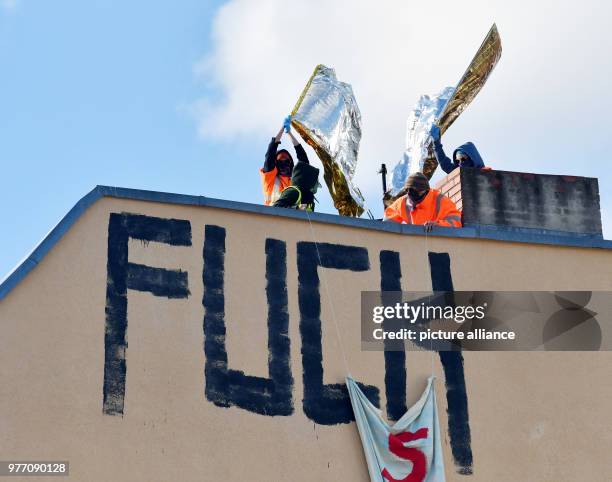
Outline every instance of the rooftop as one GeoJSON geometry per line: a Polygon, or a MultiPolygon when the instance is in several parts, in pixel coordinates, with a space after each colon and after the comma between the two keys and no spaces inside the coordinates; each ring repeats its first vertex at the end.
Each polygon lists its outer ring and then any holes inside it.
{"type": "MultiPolygon", "coordinates": [[[[0,285],[0,301],[4,298],[45,256],[62,237],[78,220],[87,209],[103,197],[192,206],[202,206],[219,209],[225,209],[267,216],[305,220],[310,219],[315,222],[348,226],[365,230],[382,231],[403,235],[418,236],[426,236],[422,226],[404,225],[359,218],[355,218],[323,213],[307,213],[303,211],[271,207],[255,204],[217,199],[208,197],[107,186],[97,186],[80,200],[19,265],[3,279],[0,285]]],[[[519,243],[554,245],[566,247],[612,249],[612,241],[603,239],[600,235],[570,233],[545,229],[521,228],[506,226],[481,226],[475,225],[461,228],[436,227],[428,236],[453,238],[482,239],[519,243]]]]}

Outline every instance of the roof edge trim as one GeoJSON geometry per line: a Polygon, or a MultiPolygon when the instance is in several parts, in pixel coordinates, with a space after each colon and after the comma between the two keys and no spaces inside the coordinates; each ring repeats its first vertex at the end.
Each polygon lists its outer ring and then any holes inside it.
{"type": "MultiPolygon", "coordinates": [[[[262,205],[199,196],[106,186],[97,186],[78,201],[75,205],[16,268],[11,271],[0,283],[0,301],[27,276],[65,234],[78,220],[87,209],[103,197],[185,205],[210,207],[263,215],[314,221],[322,223],[354,227],[363,229],[421,236],[426,236],[421,226],[404,225],[322,213],[309,213],[302,211],[271,207],[262,205]]],[[[507,227],[467,226],[462,229],[439,227],[427,236],[478,239],[570,247],[612,249],[612,241],[606,240],[598,236],[558,232],[534,229],[520,229],[507,227]]]]}

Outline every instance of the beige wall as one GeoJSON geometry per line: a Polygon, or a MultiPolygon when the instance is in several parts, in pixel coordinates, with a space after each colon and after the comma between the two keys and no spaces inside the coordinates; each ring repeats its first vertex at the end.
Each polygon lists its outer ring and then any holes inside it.
{"type": "MultiPolygon", "coordinates": [[[[72,480],[162,481],[179,480],[312,481],[367,480],[367,472],[355,424],[315,425],[302,410],[303,392],[296,249],[297,241],[313,241],[307,222],[210,208],[169,205],[105,198],[93,205],[44,259],[0,304],[0,459],[70,460],[72,480]],[[294,414],[287,416],[262,416],[236,407],[222,408],[205,399],[204,386],[202,249],[206,224],[220,225],[227,230],[225,263],[226,341],[230,367],[254,376],[268,377],[264,245],[267,237],[287,242],[287,276],[294,414]],[[168,299],[133,290],[128,292],[127,379],[123,417],[102,414],[102,401],[109,214],[123,212],[191,221],[192,247],[180,247],[129,240],[129,262],[187,271],[191,295],[186,299],[168,299]]],[[[497,481],[607,481],[612,473],[611,353],[499,353],[489,352],[464,354],[474,472],[471,476],[457,475],[448,438],[444,378],[438,357],[433,357],[433,370],[439,378],[437,391],[448,480],[497,481]]],[[[408,236],[313,222],[317,241],[367,247],[372,269],[361,273],[326,269],[323,275],[330,289],[351,372],[356,379],[380,387],[382,407],[385,403],[383,353],[360,351],[360,291],[380,288],[379,250],[400,251],[403,290],[430,290],[431,284],[427,251],[449,252],[455,290],[612,290],[612,251],[555,247],[479,240],[408,236]]],[[[346,375],[331,317],[331,308],[322,288],[324,383],[341,383],[346,375]]],[[[431,353],[407,354],[408,405],[419,397],[432,366],[431,353]]]]}

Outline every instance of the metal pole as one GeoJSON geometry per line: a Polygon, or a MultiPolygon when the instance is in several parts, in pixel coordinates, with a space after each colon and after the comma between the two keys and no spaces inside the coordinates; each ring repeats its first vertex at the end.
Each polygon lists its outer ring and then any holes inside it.
{"type": "MultiPolygon", "coordinates": [[[[383,197],[387,191],[387,185],[386,180],[387,170],[386,165],[382,162],[380,170],[377,172],[382,175],[382,179],[383,197]]],[[[383,202],[383,209],[385,208],[384,201],[383,202]]]]}

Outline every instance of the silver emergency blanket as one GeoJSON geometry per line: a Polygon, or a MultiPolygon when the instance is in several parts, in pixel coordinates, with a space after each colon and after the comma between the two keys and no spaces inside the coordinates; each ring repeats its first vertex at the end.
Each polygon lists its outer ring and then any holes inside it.
{"type": "Polygon", "coordinates": [[[353,182],[358,156],[359,145],[361,137],[361,115],[353,93],[351,85],[337,80],[334,69],[322,65],[318,65],[303,91],[292,112],[292,126],[315,151],[322,162],[324,169],[324,178],[336,208],[341,215],[358,217],[364,212],[364,198],[353,182]]]}
{"type": "Polygon", "coordinates": [[[406,147],[402,159],[393,169],[391,181],[392,194],[397,194],[403,187],[409,175],[423,170],[424,163],[428,156],[428,151],[431,141],[429,132],[432,126],[441,115],[445,107],[455,91],[454,87],[447,87],[434,96],[422,95],[414,108],[409,115],[407,122],[406,147]]]}
{"type": "Polygon", "coordinates": [[[432,124],[436,122],[442,135],[472,101],[481,90],[502,55],[501,39],[494,23],[483,42],[455,88],[448,87],[435,96],[422,96],[408,118],[408,130],[406,140],[406,150],[402,159],[393,170],[391,186],[392,194],[396,196],[410,174],[421,171],[430,179],[438,165],[433,153],[432,142],[429,135],[432,124]]]}

